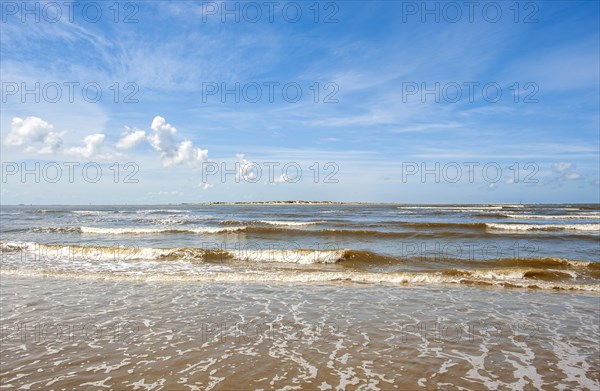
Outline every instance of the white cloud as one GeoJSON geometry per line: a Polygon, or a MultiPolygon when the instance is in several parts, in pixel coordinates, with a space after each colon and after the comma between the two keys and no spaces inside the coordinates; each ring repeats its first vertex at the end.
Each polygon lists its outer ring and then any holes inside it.
{"type": "Polygon", "coordinates": [[[462,128],[461,124],[454,122],[446,122],[444,123],[423,123],[407,126],[400,128],[396,128],[392,130],[393,133],[412,132],[417,132],[432,131],[441,130],[441,131],[453,129],[458,129],[462,128]]]}
{"type": "MultiPolygon", "coordinates": [[[[35,152],[43,154],[52,154],[57,153],[61,149],[63,141],[62,137],[64,136],[65,132],[56,133],[51,131],[44,139],[42,147],[35,152]]],[[[36,150],[29,146],[26,150],[28,152],[36,150]]]]}
{"type": "Polygon", "coordinates": [[[5,141],[7,145],[20,146],[26,145],[25,152],[35,152],[44,154],[55,153],[62,147],[62,139],[64,132],[57,133],[53,131],[53,125],[37,117],[31,116],[24,119],[17,117],[13,117],[11,125],[11,129],[5,141]],[[35,146],[31,144],[41,144],[41,146],[35,146]]]}
{"type": "Polygon", "coordinates": [[[557,181],[572,180],[577,180],[582,178],[581,174],[577,173],[575,170],[575,164],[568,162],[560,162],[552,165],[552,169],[560,175],[556,179],[557,181]]]}
{"type": "Polygon", "coordinates": [[[151,146],[158,151],[162,153],[164,152],[167,153],[174,150],[174,142],[173,137],[176,132],[176,128],[166,122],[165,118],[160,116],[156,116],[152,121],[151,128],[154,133],[148,136],[148,140],[151,146]]]}
{"type": "Polygon", "coordinates": [[[560,162],[552,165],[553,170],[557,171],[555,172],[563,173],[570,169],[573,165],[572,163],[566,162],[560,162]]]}
{"type": "Polygon", "coordinates": [[[393,113],[384,110],[374,109],[364,114],[350,115],[338,117],[331,117],[315,120],[311,120],[307,123],[314,126],[338,127],[345,126],[370,126],[386,124],[390,124],[396,122],[397,120],[393,113]]]}
{"type": "Polygon", "coordinates": [[[126,127],[126,131],[122,135],[121,139],[117,142],[116,147],[118,149],[130,149],[146,141],[146,133],[145,131],[134,128],[132,132],[129,132],[129,128],[126,127]]]}
{"type": "Polygon", "coordinates": [[[288,179],[285,173],[283,173],[275,178],[274,181],[276,183],[281,183],[288,182],[288,179]]]}
{"type": "Polygon", "coordinates": [[[211,188],[215,185],[207,183],[202,183],[198,185],[200,186],[199,187],[204,190],[210,189],[211,188]]]}
{"type": "Polygon", "coordinates": [[[11,125],[11,130],[5,141],[7,145],[23,146],[25,152],[43,154],[48,154],[62,152],[69,155],[86,158],[110,159],[115,155],[109,154],[103,154],[102,150],[105,138],[104,134],[98,133],[89,135],[84,138],[85,145],[82,147],[63,148],[63,138],[66,132],[53,132],[54,126],[48,122],[38,117],[32,116],[24,119],[17,117],[13,117],[11,125]]]}
{"type": "Polygon", "coordinates": [[[64,153],[85,158],[98,158],[102,159],[111,157],[111,155],[102,153],[102,149],[106,135],[97,133],[99,134],[92,134],[85,137],[84,139],[85,147],[75,147],[66,149],[64,153]]]}
{"type": "Polygon", "coordinates": [[[193,168],[198,168],[202,162],[207,160],[208,156],[208,150],[204,150],[194,147],[192,141],[186,140],[179,144],[177,149],[168,153],[162,152],[161,157],[164,166],[168,167],[185,164],[193,168]]]}
{"type": "Polygon", "coordinates": [[[183,193],[178,191],[160,191],[158,192],[149,192],[146,194],[151,195],[175,195],[179,196],[184,194],[183,193]]]}
{"type": "Polygon", "coordinates": [[[45,136],[53,130],[53,125],[52,125],[38,117],[27,117],[24,119],[17,117],[13,117],[11,125],[11,130],[6,139],[6,143],[9,145],[15,145],[19,146],[32,141],[42,142],[45,136]]]}
{"type": "MultiPolygon", "coordinates": [[[[65,154],[84,158],[111,159],[120,154],[104,152],[105,134],[97,133],[88,135],[83,139],[84,145],[70,148],[62,148],[64,132],[53,132],[54,126],[38,117],[27,117],[23,119],[15,116],[12,120],[11,130],[5,141],[7,145],[22,146],[26,152],[31,152],[47,154],[61,151],[65,154]]],[[[208,150],[195,147],[192,141],[186,140],[179,142],[175,140],[176,129],[162,117],[156,116],[153,120],[151,126],[152,132],[148,133],[136,128],[131,129],[127,127],[114,147],[123,150],[130,149],[142,143],[146,142],[159,152],[163,166],[168,167],[182,165],[187,165],[193,168],[199,168],[202,162],[208,160],[208,150]]],[[[247,178],[254,178],[256,174],[251,169],[247,178]]]]}
{"type": "Polygon", "coordinates": [[[166,167],[186,164],[193,168],[198,168],[202,162],[207,160],[208,156],[208,150],[195,147],[191,141],[186,140],[178,144],[175,143],[174,136],[177,131],[175,127],[166,122],[165,118],[157,115],[153,120],[151,126],[153,133],[147,136],[148,143],[159,153],[163,164],[166,167]]]}
{"type": "Polygon", "coordinates": [[[245,158],[245,154],[236,154],[237,161],[237,178],[238,180],[242,179],[246,181],[250,181],[251,182],[257,180],[259,175],[257,168],[257,164],[245,158]]]}
{"type": "Polygon", "coordinates": [[[565,178],[571,180],[575,180],[581,178],[581,175],[579,173],[573,172],[569,172],[564,175],[565,178]]]}

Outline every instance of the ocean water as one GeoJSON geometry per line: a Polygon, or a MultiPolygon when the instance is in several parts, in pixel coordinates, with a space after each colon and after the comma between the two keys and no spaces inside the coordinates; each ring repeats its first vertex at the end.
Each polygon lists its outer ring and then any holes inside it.
{"type": "Polygon", "coordinates": [[[76,206],[3,206],[1,210],[2,348],[1,384],[2,388],[185,389],[596,389],[600,386],[600,205],[499,205],[299,204],[234,205],[76,206]]]}
{"type": "Polygon", "coordinates": [[[343,280],[362,283],[407,284],[479,284],[537,288],[599,291],[600,263],[599,264],[600,210],[594,205],[561,205],[539,206],[509,205],[445,206],[345,205],[328,204],[324,205],[248,205],[73,207],[3,207],[2,214],[3,273],[8,274],[167,281],[264,282],[323,282],[343,280]]]}

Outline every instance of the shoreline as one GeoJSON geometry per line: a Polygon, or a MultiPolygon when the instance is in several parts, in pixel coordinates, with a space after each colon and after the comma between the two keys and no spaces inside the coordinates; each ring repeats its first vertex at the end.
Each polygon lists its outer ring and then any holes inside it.
{"type": "Polygon", "coordinates": [[[158,286],[189,287],[220,286],[224,285],[240,287],[247,286],[253,287],[288,288],[300,288],[319,287],[325,289],[347,288],[358,289],[367,289],[382,288],[386,289],[427,290],[437,291],[442,290],[482,290],[482,292],[511,292],[523,294],[542,294],[563,295],[567,297],[573,295],[600,298],[600,291],[575,287],[569,288],[543,287],[532,284],[528,286],[508,285],[496,285],[488,283],[472,283],[450,282],[429,283],[423,282],[397,282],[387,281],[367,282],[349,279],[337,278],[333,279],[288,281],[250,278],[235,280],[223,279],[216,275],[210,278],[194,278],[184,279],[162,278],[155,276],[120,275],[114,276],[97,274],[55,273],[12,270],[0,270],[0,278],[7,280],[25,280],[41,282],[46,281],[76,281],[94,283],[111,283],[124,284],[132,286],[158,286]]]}
{"type": "Polygon", "coordinates": [[[451,206],[550,206],[557,205],[588,206],[593,205],[600,209],[600,203],[594,202],[575,202],[553,203],[512,203],[508,202],[494,203],[429,203],[383,202],[357,201],[316,201],[294,200],[284,200],[280,201],[221,201],[199,202],[165,203],[133,204],[40,204],[0,204],[0,208],[5,207],[56,206],[75,206],[79,207],[86,206],[202,206],[223,205],[227,206],[246,205],[358,205],[375,206],[379,205],[416,206],[446,207],[451,206]]]}

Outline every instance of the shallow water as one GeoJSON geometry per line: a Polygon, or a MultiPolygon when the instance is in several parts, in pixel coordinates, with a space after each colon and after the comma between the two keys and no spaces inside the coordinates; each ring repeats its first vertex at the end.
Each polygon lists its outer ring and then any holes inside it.
{"type": "Polygon", "coordinates": [[[2,215],[3,274],[17,275],[179,281],[286,281],[290,283],[348,280],[363,283],[406,284],[477,284],[546,289],[586,290],[597,291],[600,274],[600,212],[596,205],[447,205],[443,206],[371,205],[238,205],[22,207],[3,207],[2,215]]]}
{"type": "Polygon", "coordinates": [[[168,206],[54,207],[2,207],[1,323],[2,334],[0,386],[9,389],[141,389],[153,390],[260,389],[597,389],[600,385],[600,323],[598,207],[592,205],[513,206],[497,205],[457,206],[347,205],[242,205],[168,206]]]}
{"type": "Polygon", "coordinates": [[[474,287],[397,287],[341,283],[297,285],[186,283],[133,283],[12,277],[3,281],[3,306],[2,383],[4,387],[60,388],[165,389],[379,389],[501,389],[597,389],[600,378],[598,296],[589,294],[474,287]]]}

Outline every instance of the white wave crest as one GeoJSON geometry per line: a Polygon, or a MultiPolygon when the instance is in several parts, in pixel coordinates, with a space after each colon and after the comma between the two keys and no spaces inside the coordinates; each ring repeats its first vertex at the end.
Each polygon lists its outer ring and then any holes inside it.
{"type": "Polygon", "coordinates": [[[233,227],[215,228],[211,227],[189,228],[135,228],[131,227],[125,228],[110,228],[88,227],[80,227],[80,231],[83,233],[98,234],[110,234],[114,235],[127,234],[155,234],[172,232],[173,233],[184,233],[207,234],[227,233],[232,232],[242,231],[247,228],[243,226],[239,226],[237,227],[233,227]]]}
{"type": "Polygon", "coordinates": [[[281,221],[265,220],[261,220],[260,223],[279,226],[301,226],[314,225],[319,223],[317,222],[308,222],[288,221],[281,221]]]}
{"type": "Polygon", "coordinates": [[[494,230],[524,231],[583,231],[600,233],[600,224],[529,224],[510,224],[490,223],[486,223],[487,228],[494,230]]]}
{"type": "Polygon", "coordinates": [[[330,264],[340,262],[348,250],[332,250],[276,249],[270,248],[246,250],[234,250],[202,248],[165,248],[92,246],[43,244],[34,242],[0,242],[0,249],[6,252],[25,251],[39,255],[40,259],[55,260],[65,259],[104,260],[159,260],[163,259],[182,260],[200,260],[208,256],[219,256],[240,261],[309,264],[330,264]]]}
{"type": "Polygon", "coordinates": [[[509,218],[520,219],[547,219],[552,220],[556,219],[560,220],[581,219],[596,220],[600,219],[600,213],[578,213],[580,214],[564,215],[535,215],[513,214],[505,214],[505,216],[509,218]]]}
{"type": "Polygon", "coordinates": [[[220,272],[213,273],[168,275],[147,273],[119,273],[101,272],[97,273],[83,272],[58,272],[28,269],[17,269],[1,268],[0,275],[8,276],[20,276],[40,278],[48,277],[53,278],[75,278],[88,280],[105,279],[122,281],[191,282],[244,283],[272,283],[287,284],[336,283],[343,282],[367,284],[402,285],[470,284],[477,283],[491,286],[527,288],[550,290],[576,290],[600,293],[600,284],[578,284],[558,282],[512,279],[508,280],[503,279],[480,277],[457,277],[428,273],[410,273],[406,272],[389,274],[369,272],[291,272],[269,271],[242,273],[220,272]]]}
{"type": "Polygon", "coordinates": [[[264,250],[230,250],[226,252],[235,259],[244,261],[259,262],[273,262],[286,263],[309,264],[330,264],[339,262],[344,256],[347,250],[289,250],[268,249],[264,250]]]}

